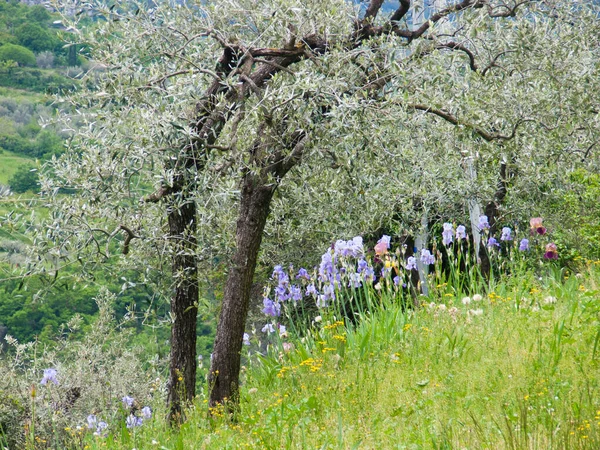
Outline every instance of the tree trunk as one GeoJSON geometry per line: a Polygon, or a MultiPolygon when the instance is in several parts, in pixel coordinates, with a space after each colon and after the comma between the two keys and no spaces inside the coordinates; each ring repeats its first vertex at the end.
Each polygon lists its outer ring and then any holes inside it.
{"type": "Polygon", "coordinates": [[[196,237],[197,217],[196,206],[193,200],[183,197],[176,197],[173,201],[184,201],[181,206],[171,206],[168,212],[169,238],[173,249],[172,269],[175,286],[175,290],[171,299],[171,312],[172,316],[170,370],[168,385],[168,396],[169,418],[172,423],[182,423],[184,405],[192,401],[195,395],[196,367],[196,335],[198,290],[198,271],[195,253],[197,244],[196,237]]]}
{"type": "Polygon", "coordinates": [[[244,176],[236,234],[236,248],[226,282],[223,301],[215,341],[209,378],[210,394],[210,407],[225,402],[231,413],[239,403],[239,388],[240,354],[249,305],[251,289],[264,228],[266,223],[275,186],[264,184],[260,178],[249,173],[244,176]]]}

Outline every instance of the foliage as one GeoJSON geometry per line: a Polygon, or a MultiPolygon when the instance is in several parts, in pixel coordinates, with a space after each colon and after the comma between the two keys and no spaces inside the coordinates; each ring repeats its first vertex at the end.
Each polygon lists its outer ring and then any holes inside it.
{"type": "Polygon", "coordinates": [[[21,45],[28,48],[34,52],[39,53],[45,51],[53,51],[60,43],[57,38],[56,35],[52,34],[37,23],[25,23],[16,29],[14,33],[15,36],[21,45]]]}
{"type": "Polygon", "coordinates": [[[153,392],[158,391],[161,383],[157,373],[149,365],[144,373],[138,350],[126,346],[130,333],[121,330],[125,323],[116,321],[110,306],[114,299],[108,291],[102,291],[96,298],[99,313],[88,333],[80,341],[72,338],[81,325],[81,317],[73,317],[64,329],[58,345],[51,350],[44,351],[41,345],[36,343],[22,344],[10,336],[6,340],[13,350],[0,359],[0,390],[3,394],[0,406],[0,421],[3,436],[13,448],[81,448],[82,430],[86,429],[88,416],[92,414],[103,420],[110,422],[110,430],[101,430],[103,436],[125,426],[128,415],[140,409],[142,405],[154,405],[153,392]],[[121,403],[121,397],[130,396],[140,402],[130,405],[130,412],[121,403]]]}
{"type": "Polygon", "coordinates": [[[0,45],[5,43],[20,44],[36,54],[41,52],[48,51],[52,52],[58,65],[63,66],[78,64],[77,49],[70,55],[69,50],[62,47],[60,31],[51,23],[59,17],[54,13],[50,13],[43,5],[29,5],[24,2],[1,2],[0,7],[0,45]]]}
{"type": "MultiPolygon", "coordinates": [[[[382,225],[414,231],[422,213],[415,205],[422,204],[432,215],[465,216],[465,195],[484,203],[494,196],[499,161],[508,160],[516,173],[511,185],[517,199],[524,192],[537,192],[541,179],[550,178],[559,186],[578,161],[567,158],[560,160],[561,166],[546,167],[546,160],[562,153],[562,145],[586,108],[557,110],[552,106],[560,96],[563,104],[578,104],[582,86],[568,82],[578,73],[593,72],[594,38],[580,40],[576,55],[554,36],[580,36],[580,31],[592,35],[597,24],[592,13],[583,12],[575,27],[569,20],[570,7],[556,2],[557,20],[544,21],[546,4],[532,5],[522,20],[485,22],[485,11],[458,15],[456,39],[472,42],[488,41],[492,47],[481,51],[481,67],[490,66],[486,72],[466,70],[464,54],[449,51],[437,34],[454,23],[445,23],[431,31],[431,39],[405,53],[403,40],[393,35],[373,39],[381,53],[369,55],[365,46],[352,50],[334,46],[318,65],[308,60],[300,63],[294,76],[284,72],[275,75],[267,96],[249,100],[237,128],[240,138],[225,133],[217,145],[228,149],[230,145],[249,146],[248,138],[271,110],[295,124],[291,129],[309,129],[315,136],[301,166],[281,182],[266,235],[264,261],[270,260],[293,242],[306,243],[322,235],[359,234],[382,225]],[[509,136],[515,129],[521,138],[497,147],[476,136],[487,124],[509,136]],[[364,67],[390,79],[383,92],[372,98],[362,89],[372,81],[361,78],[364,67]],[[441,123],[439,117],[413,107],[424,104],[458,117],[459,126],[441,123]],[[477,175],[471,180],[463,169],[468,158],[476,159],[477,175]],[[327,121],[314,121],[313,112],[327,104],[327,121]],[[335,205],[347,202],[343,214],[335,205]],[[391,207],[395,215],[383,213],[391,207]],[[327,147],[317,144],[325,138],[327,147]]],[[[151,252],[162,236],[161,213],[154,204],[139,201],[163,184],[172,183],[173,171],[168,165],[184,141],[195,138],[191,124],[197,101],[195,95],[207,86],[224,41],[253,43],[269,49],[288,39],[289,29],[268,24],[286,22],[286,14],[305,19],[296,36],[314,32],[314,22],[332,38],[348,35],[357,12],[344,2],[325,2],[317,6],[265,5],[265,13],[249,13],[243,5],[198,6],[204,13],[184,8],[147,10],[103,23],[79,38],[93,46],[95,60],[120,69],[103,74],[97,86],[79,92],[69,100],[79,112],[83,123],[104,125],[84,127],[65,157],[55,164],[56,177],[42,180],[46,192],[68,183],[90,198],[72,199],[74,209],[85,203],[90,220],[102,219],[107,237],[118,222],[132,220],[140,238],[137,253],[151,252]],[[170,58],[169,48],[185,48],[186,57],[170,58]],[[282,21],[265,23],[273,11],[282,21]],[[161,32],[147,37],[148,27],[155,30],[159,22],[161,32]],[[106,35],[114,36],[110,48],[103,44],[106,35]],[[120,208],[106,209],[108,204],[118,204],[120,208]],[[183,36],[199,36],[191,42],[183,36]],[[103,201],[96,201],[98,191],[103,201]]],[[[235,209],[229,205],[239,198],[234,175],[249,164],[246,151],[212,152],[200,177],[202,187],[193,193],[201,209],[199,261],[203,263],[230,253],[235,209]]],[[[506,222],[539,200],[532,195],[518,205],[507,205],[503,211],[506,222]]],[[[578,136],[577,149],[592,140],[596,131],[594,123],[578,136]]],[[[97,10],[114,19],[120,14],[107,8],[97,10]]],[[[73,233],[84,242],[89,242],[83,234],[73,233]]],[[[92,255],[84,249],[88,262],[92,255]]]]}
{"type": "Polygon", "coordinates": [[[16,193],[23,193],[29,191],[34,193],[39,192],[39,181],[37,171],[37,169],[24,165],[19,168],[8,181],[8,183],[12,191],[16,193]]]}
{"type": "Polygon", "coordinates": [[[0,61],[14,61],[20,65],[27,66],[36,66],[36,61],[34,53],[23,46],[7,43],[0,46],[0,61]]]}

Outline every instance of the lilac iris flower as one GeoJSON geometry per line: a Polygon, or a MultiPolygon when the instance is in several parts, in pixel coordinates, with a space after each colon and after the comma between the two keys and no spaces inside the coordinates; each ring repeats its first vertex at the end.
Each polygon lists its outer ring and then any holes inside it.
{"type": "Polygon", "coordinates": [[[523,239],[522,239],[519,246],[519,250],[521,251],[525,251],[529,250],[529,240],[525,238],[523,239]]]}
{"type": "Polygon", "coordinates": [[[409,270],[417,270],[417,262],[415,257],[412,256],[407,259],[406,269],[409,270]]]}
{"type": "Polygon", "coordinates": [[[349,282],[348,287],[357,288],[361,287],[362,285],[362,280],[360,274],[356,273],[351,273],[349,276],[349,282]]]}
{"type": "Polygon", "coordinates": [[[492,237],[490,237],[488,241],[487,246],[490,248],[496,247],[500,247],[500,245],[496,239],[492,237]]]}
{"type": "Polygon", "coordinates": [[[134,398],[126,395],[122,399],[123,406],[126,408],[131,408],[134,402],[134,398]]]}
{"type": "Polygon", "coordinates": [[[283,270],[281,265],[276,265],[278,266],[275,266],[272,274],[272,278],[275,279],[280,279],[281,277],[286,275],[284,271],[283,270]]]}
{"type": "Polygon", "coordinates": [[[96,430],[93,434],[96,436],[101,436],[104,434],[108,427],[108,425],[106,422],[102,421],[101,421],[99,422],[98,422],[96,430]]]}
{"type": "Polygon", "coordinates": [[[346,241],[342,240],[338,240],[334,245],[334,256],[352,257],[356,258],[360,256],[364,253],[363,240],[361,236],[357,236],[350,240],[346,241]]]}
{"type": "Polygon", "coordinates": [[[95,429],[97,426],[97,419],[95,415],[91,414],[87,416],[88,429],[95,429]]]}
{"type": "Polygon", "coordinates": [[[296,302],[302,300],[302,292],[300,287],[298,286],[293,285],[291,286],[290,287],[290,295],[292,299],[296,302]]]}
{"type": "Polygon", "coordinates": [[[296,276],[297,279],[301,279],[302,278],[308,280],[310,280],[310,276],[305,268],[300,268],[296,276]]]}
{"type": "Polygon", "coordinates": [[[317,295],[317,291],[314,285],[312,283],[308,285],[306,289],[306,294],[307,296],[312,295],[317,295]]]}
{"type": "Polygon", "coordinates": [[[264,307],[262,311],[264,314],[275,317],[279,316],[281,313],[281,305],[278,303],[273,302],[273,301],[268,298],[264,298],[263,303],[264,307]]]}
{"type": "Polygon", "coordinates": [[[150,407],[148,406],[146,406],[141,409],[141,412],[144,419],[148,419],[147,420],[152,418],[152,411],[150,407]]]}
{"type": "Polygon", "coordinates": [[[483,231],[489,229],[490,227],[488,220],[488,217],[485,215],[483,215],[479,217],[479,229],[483,231]]]}
{"type": "Polygon", "coordinates": [[[364,272],[364,277],[365,281],[376,281],[376,277],[373,268],[369,266],[369,267],[366,268],[364,272]]]}
{"type": "Polygon", "coordinates": [[[143,424],[143,420],[141,417],[137,417],[132,414],[131,414],[127,417],[126,422],[126,427],[128,428],[132,428],[141,426],[143,424]]]}
{"type": "Polygon", "coordinates": [[[269,323],[267,324],[260,330],[264,333],[270,334],[274,332],[275,330],[273,324],[269,323]]]}
{"type": "Polygon", "coordinates": [[[400,278],[399,276],[395,276],[393,279],[393,282],[395,286],[398,286],[400,283],[400,278]]]}
{"type": "Polygon", "coordinates": [[[453,241],[453,236],[454,234],[453,229],[453,225],[450,223],[444,223],[443,226],[443,233],[442,231],[443,243],[444,245],[448,245],[452,243],[453,241]]]}
{"type": "Polygon", "coordinates": [[[40,384],[45,385],[49,382],[51,382],[56,385],[60,384],[57,378],[58,373],[56,369],[50,368],[47,369],[44,369],[43,376],[42,380],[41,380],[40,384]]]}
{"type": "Polygon", "coordinates": [[[512,230],[508,227],[503,227],[501,236],[500,240],[503,241],[508,241],[512,240],[512,235],[511,237],[512,230]]]}
{"type": "Polygon", "coordinates": [[[361,273],[367,269],[368,265],[367,261],[366,260],[361,258],[358,262],[357,265],[357,272],[360,273],[361,273]]]}
{"type": "Polygon", "coordinates": [[[249,346],[250,344],[251,346],[250,337],[248,333],[244,333],[243,336],[243,345],[249,346]]]}
{"type": "Polygon", "coordinates": [[[467,237],[466,233],[466,229],[464,225],[460,225],[457,227],[456,234],[456,238],[459,240],[465,239],[467,237]]]}
{"type": "Polygon", "coordinates": [[[281,302],[283,302],[289,299],[290,295],[286,286],[280,284],[274,289],[276,299],[281,302]]]}
{"type": "Polygon", "coordinates": [[[430,265],[435,263],[435,259],[433,255],[431,254],[429,250],[425,249],[422,249],[420,258],[421,262],[425,265],[430,265]]]}
{"type": "Polygon", "coordinates": [[[322,282],[326,282],[330,280],[330,279],[334,274],[334,269],[332,256],[329,250],[322,255],[321,262],[319,268],[319,278],[322,282]]]}

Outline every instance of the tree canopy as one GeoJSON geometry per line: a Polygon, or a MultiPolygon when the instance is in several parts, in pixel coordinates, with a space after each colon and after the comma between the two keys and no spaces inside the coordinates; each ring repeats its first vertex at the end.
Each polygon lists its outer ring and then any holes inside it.
{"type": "MultiPolygon", "coordinates": [[[[411,1],[402,0],[391,14],[380,14],[383,0],[371,0],[364,11],[347,1],[232,0],[215,2],[193,2],[121,11],[107,4],[93,10],[106,20],[80,33],[80,41],[91,45],[93,57],[107,70],[82,90],[67,97],[72,113],[64,118],[67,125],[75,117],[82,124],[64,156],[53,161],[51,172],[40,181],[53,212],[44,235],[38,240],[43,250],[66,263],[74,258],[91,266],[123,251],[122,264],[150,271],[172,266],[173,352],[177,352],[172,360],[171,395],[183,373],[186,392],[193,397],[195,353],[176,346],[195,326],[187,322],[198,301],[198,270],[208,270],[216,257],[230,258],[212,369],[213,403],[235,398],[242,335],[257,258],[281,258],[291,245],[354,235],[387,226],[396,230],[419,231],[424,210],[438,221],[448,217],[468,217],[466,197],[482,204],[495,201],[499,180],[504,190],[510,183],[512,216],[533,207],[540,197],[559,187],[565,175],[578,168],[598,170],[598,159],[593,157],[598,134],[597,102],[585,93],[596,90],[598,81],[598,14],[588,2],[552,0],[536,1],[466,0],[451,2],[420,25],[408,21],[411,1]],[[79,194],[65,199],[51,196],[61,188],[73,188],[79,194]],[[502,163],[511,169],[501,174],[502,163]],[[113,245],[120,235],[122,246],[113,245]]],[[[68,23],[81,15],[64,17],[68,23]]],[[[62,6],[81,8],[78,2],[62,6]]]]}

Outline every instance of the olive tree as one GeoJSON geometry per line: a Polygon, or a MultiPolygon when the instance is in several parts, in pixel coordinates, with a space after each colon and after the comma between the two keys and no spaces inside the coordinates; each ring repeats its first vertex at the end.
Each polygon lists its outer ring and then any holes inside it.
{"type": "Polygon", "coordinates": [[[77,15],[64,17],[76,41],[89,45],[97,70],[88,74],[86,86],[62,99],[69,105],[63,123],[79,122],[65,154],[51,163],[40,184],[53,213],[36,240],[38,252],[64,264],[78,260],[83,266],[100,263],[122,252],[119,263],[145,270],[171,270],[171,352],[168,394],[172,420],[180,420],[183,405],[195,396],[196,361],[195,336],[199,289],[199,270],[205,270],[215,255],[226,256],[229,261],[209,378],[210,405],[226,402],[234,408],[238,400],[241,347],[253,280],[264,237],[272,255],[274,243],[313,236],[315,231],[359,231],[389,220],[387,214],[410,223],[415,217],[414,198],[436,212],[455,207],[469,189],[482,198],[493,196],[500,159],[513,160],[524,173],[541,145],[568,137],[565,126],[577,131],[574,145],[583,149],[596,134],[596,123],[587,121],[585,129],[576,128],[593,114],[586,98],[585,109],[556,103],[562,94],[574,102],[583,98],[577,88],[563,83],[578,70],[585,70],[590,83],[596,83],[595,37],[582,43],[579,32],[592,37],[597,27],[593,11],[582,1],[451,0],[420,25],[410,0],[401,0],[390,13],[383,13],[384,0],[371,0],[364,8],[344,0],[223,0],[211,2],[164,3],[147,10],[141,3],[122,10],[101,2],[62,2],[57,9],[90,11],[99,18],[92,28],[77,30],[77,15]],[[466,157],[478,159],[476,178],[465,176],[466,157]],[[75,189],[76,195],[61,197],[60,188],[75,189]],[[274,205],[276,220],[268,221],[274,205]]]}

